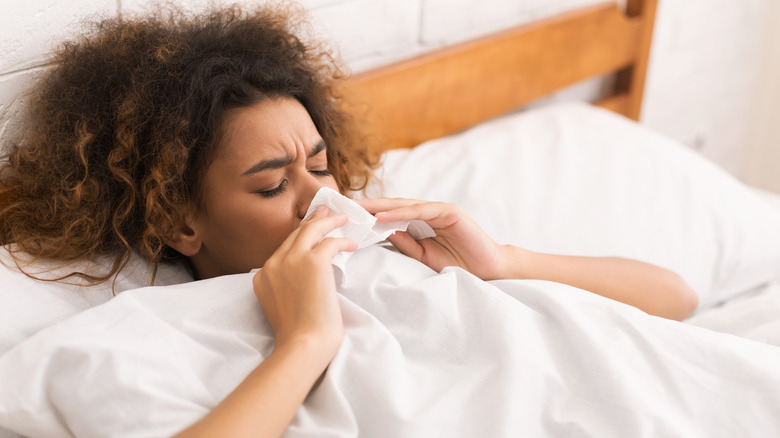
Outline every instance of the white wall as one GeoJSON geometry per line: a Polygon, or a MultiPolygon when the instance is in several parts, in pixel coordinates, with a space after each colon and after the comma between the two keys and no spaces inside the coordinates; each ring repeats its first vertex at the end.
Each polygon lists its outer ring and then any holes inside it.
{"type": "MultiPolygon", "coordinates": [[[[744,181],[780,192],[780,152],[780,124],[776,123],[780,98],[780,14],[777,0],[660,0],[643,109],[643,123],[696,149],[744,181]]],[[[360,71],[481,35],[603,0],[300,0],[311,11],[315,30],[340,47],[343,58],[354,71],[360,71]]],[[[16,111],[18,93],[46,63],[45,54],[51,43],[72,32],[79,18],[94,13],[108,15],[143,11],[152,0],[38,0],[31,2],[1,0],[5,12],[0,18],[0,136],[7,129],[16,111]]],[[[596,95],[605,83],[592,80],[557,98],[580,98],[596,95]]],[[[207,4],[209,0],[178,0],[194,10],[207,4]]],[[[264,0],[244,0],[251,3],[264,0]]]]}
{"type": "MultiPolygon", "coordinates": [[[[758,126],[757,121],[769,108],[762,108],[760,102],[768,87],[780,77],[762,79],[762,71],[766,63],[780,61],[780,52],[771,49],[771,10],[777,0],[660,0],[643,107],[642,123],[686,143],[745,181],[759,183],[748,174],[755,162],[753,142],[758,140],[754,132],[768,128],[758,126]]],[[[767,156],[762,167],[780,167],[780,161],[774,161],[767,156]]]]}
{"type": "Polygon", "coordinates": [[[759,95],[753,134],[748,152],[745,179],[750,184],[780,193],[780,2],[773,1],[770,19],[770,30],[767,34],[768,38],[764,52],[774,56],[765,56],[761,63],[762,75],[758,82],[759,95]]]}

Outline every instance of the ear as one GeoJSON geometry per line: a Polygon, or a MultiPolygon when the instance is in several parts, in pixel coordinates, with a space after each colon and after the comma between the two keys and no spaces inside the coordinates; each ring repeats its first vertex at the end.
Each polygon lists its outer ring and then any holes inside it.
{"type": "Polygon", "coordinates": [[[199,232],[190,217],[183,218],[176,224],[174,229],[170,236],[165,243],[170,247],[187,257],[195,256],[201,250],[203,242],[199,232]]]}

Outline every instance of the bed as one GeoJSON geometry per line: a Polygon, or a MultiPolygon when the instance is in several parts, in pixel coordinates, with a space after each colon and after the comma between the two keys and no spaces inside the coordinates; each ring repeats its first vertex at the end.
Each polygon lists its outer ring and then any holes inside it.
{"type": "MultiPolygon", "coordinates": [[[[342,348],[289,427],[285,437],[576,436],[780,436],[780,196],[750,188],[680,144],[642,127],[638,120],[656,1],[627,1],[624,9],[608,4],[590,7],[355,76],[350,85],[351,102],[382,141],[383,164],[366,196],[398,196],[459,203],[495,240],[538,251],[564,254],[624,256],[650,262],[677,272],[700,294],[700,308],[684,322],[669,321],[575,288],[549,282],[518,279],[484,282],[455,267],[436,273],[381,244],[360,249],[340,265],[339,290],[346,331],[342,348]],[[601,74],[614,77],[614,91],[595,103],[567,102],[521,108],[566,86],[601,74]]],[[[105,288],[32,281],[9,266],[0,271],[3,301],[0,316],[0,436],[162,436],[172,434],[209,411],[271,351],[274,340],[251,289],[251,273],[193,282],[183,266],[162,266],[155,286],[147,287],[151,268],[136,259],[116,280],[117,297],[105,288]]],[[[85,262],[83,268],[100,270],[104,260],[85,262]]],[[[54,269],[42,263],[35,268],[45,272],[54,269]]]]}

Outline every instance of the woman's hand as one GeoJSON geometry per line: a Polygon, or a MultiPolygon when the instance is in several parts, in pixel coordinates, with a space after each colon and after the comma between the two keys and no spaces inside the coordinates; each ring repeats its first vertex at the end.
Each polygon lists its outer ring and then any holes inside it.
{"type": "Polygon", "coordinates": [[[223,436],[240,437],[276,437],[281,436],[297,410],[339,348],[343,334],[343,322],[337,298],[331,260],[339,251],[354,251],[358,245],[349,239],[321,238],[327,233],[345,223],[348,218],[344,215],[327,216],[328,210],[324,206],[288,236],[253,279],[254,291],[275,334],[276,340],[273,352],[226,398],[207,415],[176,436],[182,438],[223,436]]]}
{"type": "Polygon", "coordinates": [[[264,311],[276,338],[275,349],[283,348],[288,344],[303,341],[307,344],[313,343],[323,348],[322,352],[329,362],[339,347],[343,334],[342,317],[338,303],[331,260],[338,252],[355,250],[359,244],[346,238],[322,238],[325,234],[345,224],[347,219],[346,215],[328,216],[328,207],[322,207],[310,219],[303,222],[300,227],[293,231],[257,273],[253,280],[254,292],[264,311]]]}
{"type": "Polygon", "coordinates": [[[650,314],[678,320],[686,317],[694,311],[698,303],[698,296],[679,275],[665,269],[638,261],[613,257],[585,257],[544,254],[509,245],[500,245],[491,240],[457,205],[400,199],[380,199],[355,200],[375,216],[380,223],[414,219],[426,221],[437,232],[435,238],[416,241],[406,233],[398,232],[388,239],[403,253],[419,260],[438,271],[447,266],[458,266],[485,280],[496,279],[538,279],[568,284],[619,301],[632,305],[650,314]]]}
{"type": "Polygon", "coordinates": [[[404,199],[379,198],[377,199],[360,199],[356,200],[360,205],[374,215],[379,223],[412,220],[423,220],[434,229],[437,237],[416,241],[406,232],[397,232],[387,239],[404,254],[420,261],[437,271],[447,266],[458,266],[485,280],[504,278],[507,265],[504,247],[496,243],[458,206],[453,204],[404,199]]]}

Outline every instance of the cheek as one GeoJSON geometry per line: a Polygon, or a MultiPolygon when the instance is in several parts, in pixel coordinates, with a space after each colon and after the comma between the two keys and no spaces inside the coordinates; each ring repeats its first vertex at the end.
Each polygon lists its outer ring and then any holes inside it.
{"type": "Polygon", "coordinates": [[[250,229],[249,233],[246,237],[255,241],[266,242],[274,247],[273,249],[287,237],[297,225],[294,215],[290,213],[290,208],[286,205],[279,205],[278,208],[257,208],[250,211],[246,212],[246,220],[250,229]]]}
{"type": "Polygon", "coordinates": [[[242,229],[234,242],[237,255],[242,259],[240,263],[252,268],[261,267],[299,224],[295,215],[291,214],[289,206],[280,204],[277,208],[257,208],[245,212],[241,225],[242,229]]]}
{"type": "Polygon", "coordinates": [[[261,266],[298,224],[288,205],[284,202],[275,202],[266,199],[260,200],[256,199],[254,193],[232,197],[226,196],[212,203],[210,208],[208,224],[204,234],[204,244],[217,257],[243,271],[261,266]]]}
{"type": "Polygon", "coordinates": [[[340,192],[338,185],[336,182],[335,178],[332,176],[328,176],[327,178],[323,178],[323,186],[330,188],[338,192],[340,192]]]}
{"type": "Polygon", "coordinates": [[[220,213],[221,230],[223,234],[230,234],[231,240],[237,240],[241,243],[248,244],[252,242],[256,248],[258,242],[265,242],[274,241],[278,238],[283,240],[295,226],[294,217],[290,213],[290,207],[283,202],[275,202],[267,200],[260,202],[256,199],[252,199],[255,195],[250,194],[244,202],[233,204],[220,213]]]}

